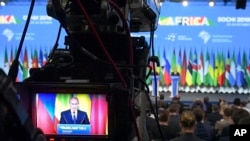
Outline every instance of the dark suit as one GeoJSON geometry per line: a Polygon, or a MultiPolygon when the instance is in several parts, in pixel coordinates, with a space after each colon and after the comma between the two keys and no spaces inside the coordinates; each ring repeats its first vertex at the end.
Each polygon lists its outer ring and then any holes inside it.
{"type": "Polygon", "coordinates": [[[180,76],[179,72],[173,72],[172,71],[171,76],[180,76]]]}
{"type": "Polygon", "coordinates": [[[221,120],[223,117],[219,112],[213,112],[211,113],[207,113],[206,115],[206,119],[210,122],[212,126],[216,126],[215,125],[216,122],[221,120]]]}
{"type": "Polygon", "coordinates": [[[216,137],[216,133],[214,127],[209,124],[206,124],[202,122],[197,122],[195,131],[195,135],[201,139],[208,141],[215,141],[216,137]]]}
{"type": "MultiPolygon", "coordinates": [[[[74,122],[72,117],[73,117],[70,110],[66,110],[66,111],[61,112],[60,124],[74,124],[74,122]]],[[[83,111],[78,110],[77,113],[76,122],[75,124],[90,124],[87,113],[83,111]]]]}

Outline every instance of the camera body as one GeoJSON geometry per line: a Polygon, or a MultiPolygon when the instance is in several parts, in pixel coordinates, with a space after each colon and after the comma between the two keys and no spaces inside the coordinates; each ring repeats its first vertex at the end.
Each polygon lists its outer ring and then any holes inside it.
{"type": "Polygon", "coordinates": [[[80,33],[84,33],[89,31],[89,25],[87,22],[87,18],[89,18],[95,27],[99,32],[112,32],[123,33],[123,27],[122,18],[125,18],[129,26],[131,32],[147,32],[152,30],[151,28],[154,24],[154,31],[157,27],[157,22],[159,17],[161,5],[160,0],[134,0],[130,1],[122,0],[80,0],[81,4],[86,12],[85,15],[82,12],[82,10],[79,5],[75,0],[60,0],[53,2],[53,0],[49,0],[47,4],[47,11],[48,15],[56,19],[65,21],[65,26],[73,33],[79,34],[80,33]]]}

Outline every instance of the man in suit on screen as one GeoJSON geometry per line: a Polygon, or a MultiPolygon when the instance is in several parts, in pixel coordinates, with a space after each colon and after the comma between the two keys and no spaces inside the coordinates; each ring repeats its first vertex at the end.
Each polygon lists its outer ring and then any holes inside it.
{"type": "Polygon", "coordinates": [[[65,111],[61,112],[60,124],[90,124],[87,113],[78,109],[79,101],[77,97],[71,97],[69,101],[70,109],[65,111]]]}

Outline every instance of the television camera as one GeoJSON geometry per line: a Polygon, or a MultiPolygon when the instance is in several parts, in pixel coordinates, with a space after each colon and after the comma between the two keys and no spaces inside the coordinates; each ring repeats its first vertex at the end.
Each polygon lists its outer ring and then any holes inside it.
{"type": "Polygon", "coordinates": [[[67,33],[65,40],[66,49],[59,49],[55,45],[49,57],[51,61],[45,65],[42,69],[31,69],[29,81],[62,81],[79,79],[94,82],[106,82],[123,81],[122,75],[120,71],[127,73],[128,69],[133,70],[136,65],[145,65],[145,61],[147,62],[149,50],[149,47],[144,37],[131,37],[130,32],[147,32],[154,31],[157,27],[157,23],[160,12],[160,1],[156,0],[147,1],[143,0],[132,1],[116,0],[62,0],[58,1],[54,0],[49,0],[47,4],[47,11],[48,15],[58,20],[67,33]]]}
{"type": "MultiPolygon", "coordinates": [[[[148,60],[150,47],[144,37],[131,37],[131,32],[153,32],[157,27],[161,5],[159,0],[81,0],[48,0],[47,7],[47,14],[60,22],[60,27],[66,31],[65,42],[65,48],[58,48],[58,43],[56,42],[49,56],[49,60],[43,67],[30,69],[30,77],[22,82],[27,84],[36,83],[50,84],[53,83],[86,83],[92,87],[99,83],[106,84],[122,84],[119,89],[127,91],[127,95],[121,95],[117,94],[112,96],[114,100],[109,103],[115,110],[109,114],[113,126],[109,127],[116,131],[110,137],[110,141],[122,140],[126,141],[131,140],[137,135],[138,139],[143,134],[139,135],[136,119],[142,109],[139,109],[135,99],[145,88],[146,71],[148,60]],[[134,90],[139,90],[137,95],[134,90]],[[131,128],[133,122],[135,128],[131,128]],[[121,117],[132,117],[125,119],[121,117]]],[[[17,89],[28,89],[26,88],[19,88],[23,86],[16,83],[17,89]]]]}

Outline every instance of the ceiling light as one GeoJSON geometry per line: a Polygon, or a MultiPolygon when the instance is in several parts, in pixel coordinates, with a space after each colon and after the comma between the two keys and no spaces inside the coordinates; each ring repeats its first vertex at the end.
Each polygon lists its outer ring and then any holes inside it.
{"type": "Polygon", "coordinates": [[[183,0],[182,4],[184,7],[188,6],[188,1],[187,0],[183,0]]]}
{"type": "Polygon", "coordinates": [[[209,0],[209,6],[212,7],[216,4],[215,3],[214,0],[209,0]]]}

